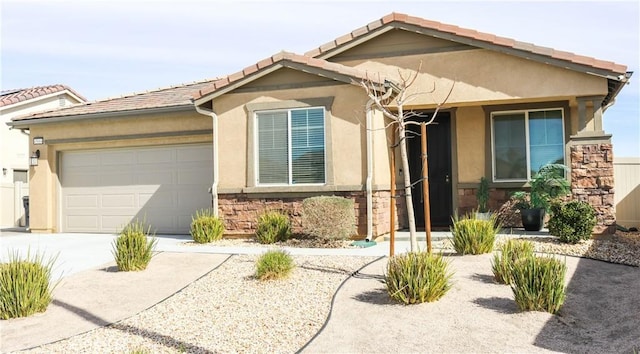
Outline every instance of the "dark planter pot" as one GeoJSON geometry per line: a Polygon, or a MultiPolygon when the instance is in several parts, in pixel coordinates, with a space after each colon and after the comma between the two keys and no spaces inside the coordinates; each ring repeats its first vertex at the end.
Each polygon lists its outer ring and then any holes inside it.
{"type": "Polygon", "coordinates": [[[533,209],[523,209],[520,211],[522,219],[523,228],[527,231],[540,231],[544,224],[545,211],[544,208],[537,208],[533,209]]]}

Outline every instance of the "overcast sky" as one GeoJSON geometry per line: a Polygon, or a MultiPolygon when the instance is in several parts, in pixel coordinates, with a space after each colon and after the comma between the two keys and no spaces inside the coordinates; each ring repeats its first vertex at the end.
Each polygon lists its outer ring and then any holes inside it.
{"type": "Polygon", "coordinates": [[[615,105],[605,113],[605,130],[614,135],[614,149],[616,156],[640,156],[640,111],[639,30],[640,7],[638,1],[604,2],[509,2],[487,1],[444,2],[426,1],[177,1],[112,0],[108,1],[16,1],[0,0],[1,34],[1,90],[60,83],[68,85],[89,99],[93,100],[227,75],[283,50],[303,53],[394,11],[540,45],[623,64],[636,73],[631,82],[619,95],[615,105]]]}

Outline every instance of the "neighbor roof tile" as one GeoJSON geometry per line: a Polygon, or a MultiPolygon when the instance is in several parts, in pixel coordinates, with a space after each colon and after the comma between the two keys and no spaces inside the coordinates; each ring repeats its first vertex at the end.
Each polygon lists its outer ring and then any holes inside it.
{"type": "Polygon", "coordinates": [[[86,99],[68,86],[60,84],[55,85],[39,86],[28,88],[8,90],[0,92],[0,107],[8,106],[14,104],[47,95],[59,92],[68,91],[82,100],[86,102],[86,99]]]}

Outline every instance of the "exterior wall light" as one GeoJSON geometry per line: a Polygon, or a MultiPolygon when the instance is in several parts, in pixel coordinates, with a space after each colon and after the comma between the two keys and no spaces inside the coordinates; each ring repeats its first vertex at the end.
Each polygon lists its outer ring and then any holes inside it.
{"type": "Polygon", "coordinates": [[[37,150],[35,152],[34,151],[30,157],[30,166],[37,166],[38,164],[38,160],[40,156],[40,152],[41,151],[37,150]]]}

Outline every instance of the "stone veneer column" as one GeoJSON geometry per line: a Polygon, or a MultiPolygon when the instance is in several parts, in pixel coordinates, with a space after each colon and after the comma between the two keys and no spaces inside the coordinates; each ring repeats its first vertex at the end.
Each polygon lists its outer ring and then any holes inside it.
{"type": "Polygon", "coordinates": [[[597,217],[597,223],[594,229],[594,234],[610,233],[614,233],[616,220],[615,212],[614,195],[613,152],[611,143],[587,142],[583,143],[579,141],[575,141],[570,146],[571,172],[571,181],[572,195],[574,199],[587,202],[593,206],[596,211],[597,217]]]}

